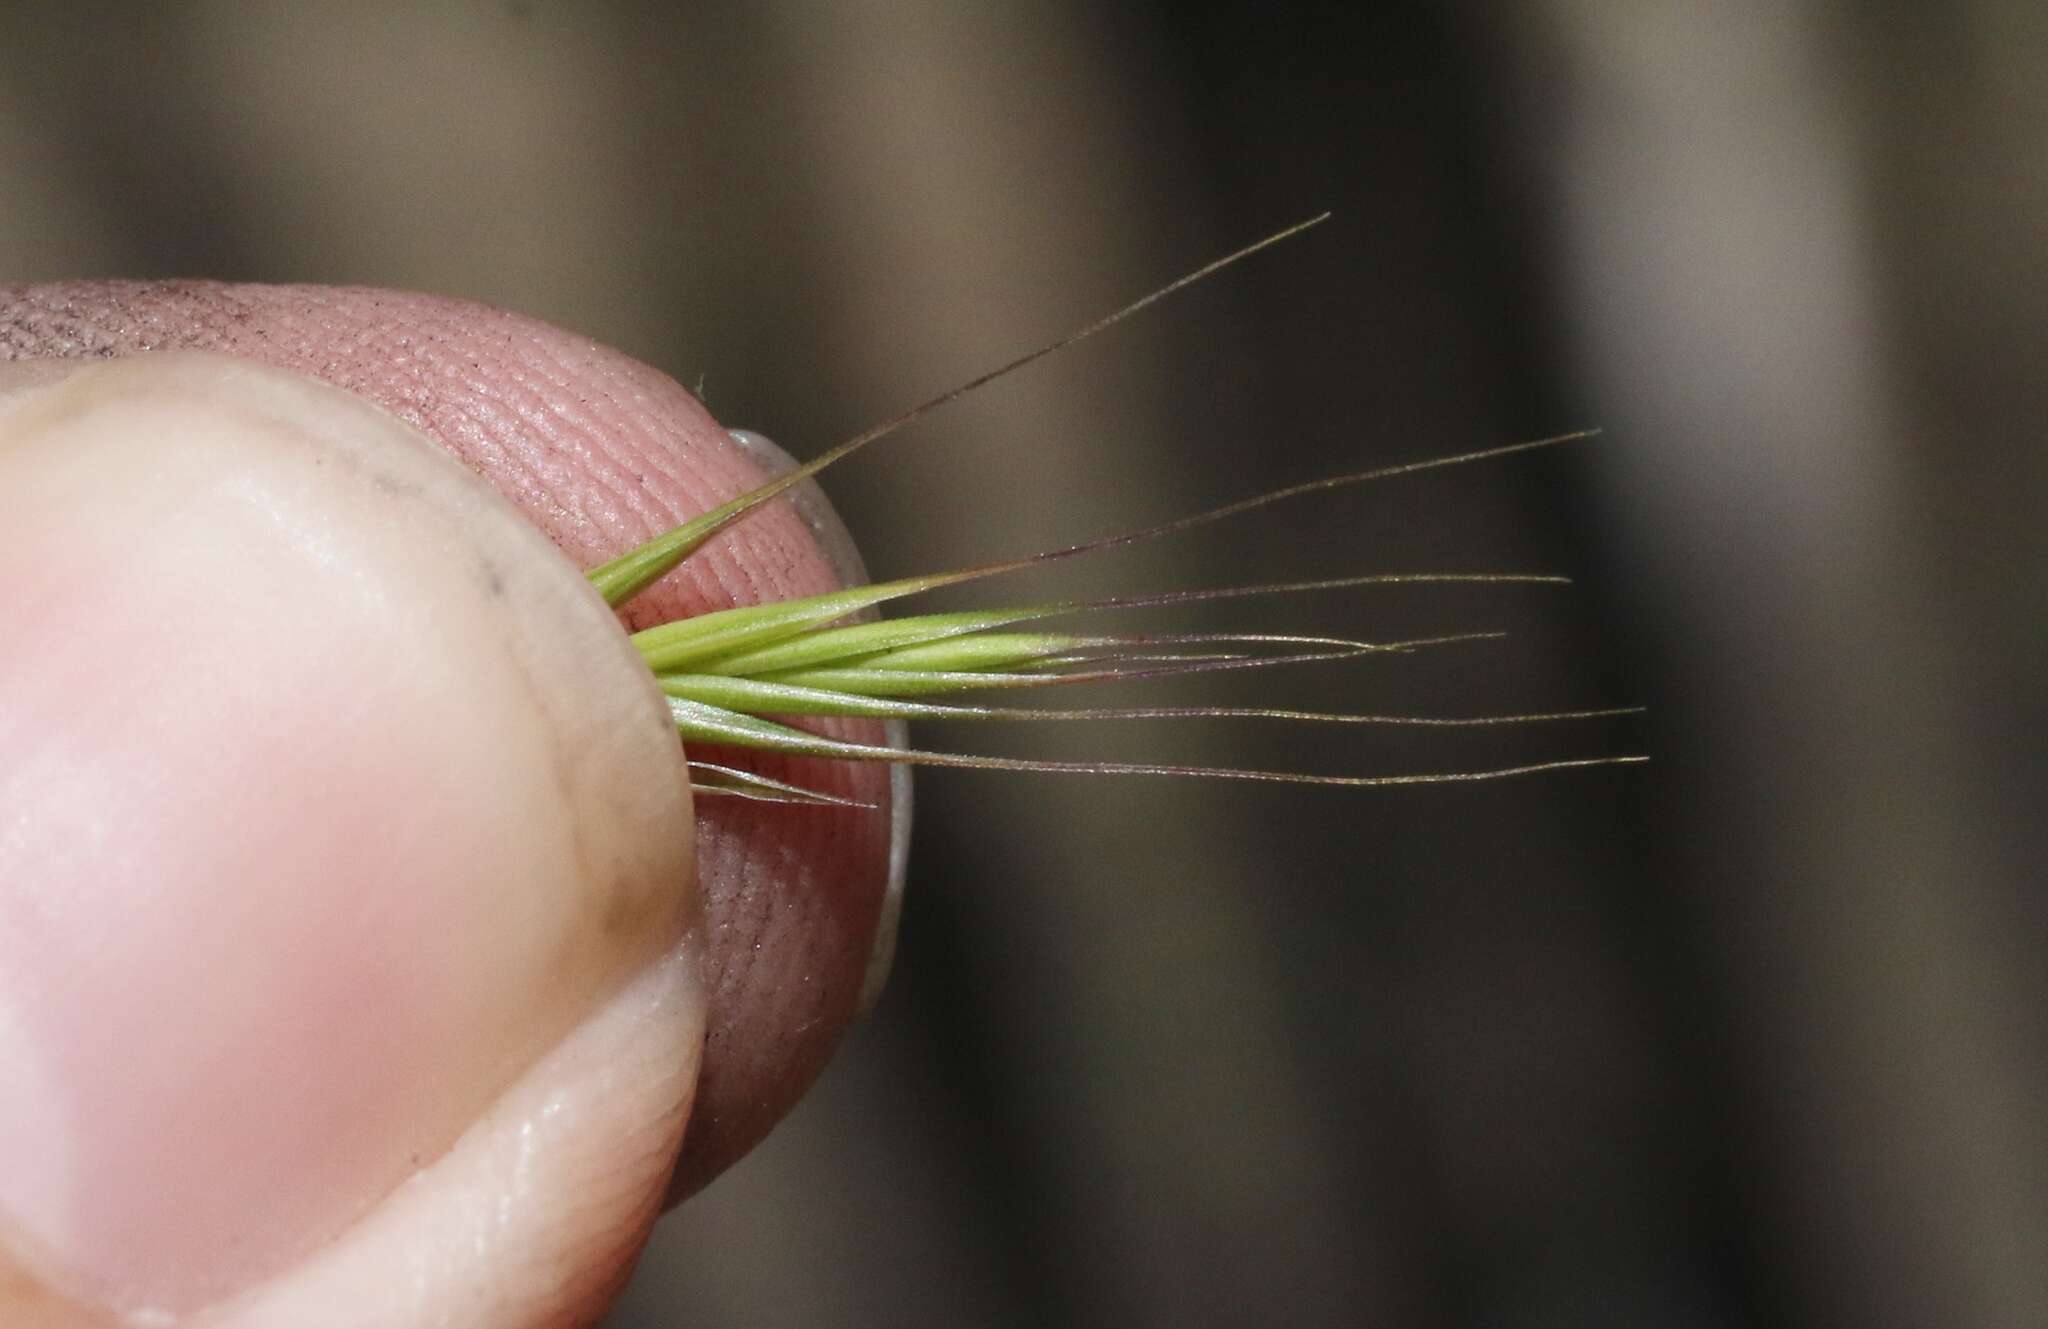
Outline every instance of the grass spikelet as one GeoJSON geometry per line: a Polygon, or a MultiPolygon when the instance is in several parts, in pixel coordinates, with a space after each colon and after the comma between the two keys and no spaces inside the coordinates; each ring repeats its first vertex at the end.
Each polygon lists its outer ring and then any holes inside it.
{"type": "MultiPolygon", "coordinates": [[[[1114,634],[1040,629],[1036,624],[1052,618],[1217,601],[1418,584],[1556,586],[1568,579],[1543,573],[1476,571],[1370,573],[1311,580],[1036,603],[855,622],[854,616],[900,599],[1181,533],[1278,503],[1334,490],[1527,452],[1593,436],[1585,431],[1378,467],[1277,489],[1140,529],[979,566],[857,587],[783,602],[732,608],[644,629],[632,639],[665,693],[679,734],[691,748],[692,785],[705,794],[829,807],[846,801],[696,756],[700,744],[826,759],[1069,774],[1181,776],[1354,788],[1467,782],[1648,760],[1637,754],[1581,756],[1481,770],[1384,775],[1341,775],[1127,762],[1029,760],[854,743],[828,738],[784,722],[797,717],[852,717],[928,721],[1070,722],[1203,719],[1343,725],[1463,728],[1596,721],[1640,713],[1638,707],[1582,707],[1503,715],[1441,716],[1309,711],[1285,707],[1149,706],[1070,708],[999,706],[932,699],[980,692],[1157,679],[1217,671],[1353,662],[1369,657],[1497,639],[1501,633],[1483,631],[1381,643],[1292,633],[1114,634]]],[[[610,604],[620,606],[674,568],[713,536],[821,471],[986,384],[1086,339],[1196,281],[1322,222],[1327,213],[1290,227],[1198,269],[1069,334],[877,425],[587,574],[610,604]]]]}

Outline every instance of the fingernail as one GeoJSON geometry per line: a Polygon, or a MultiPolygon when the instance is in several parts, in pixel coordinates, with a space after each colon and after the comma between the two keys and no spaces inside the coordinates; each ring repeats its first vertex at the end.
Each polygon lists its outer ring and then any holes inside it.
{"type": "MultiPolygon", "coordinates": [[[[911,769],[899,762],[890,766],[890,836],[887,879],[874,939],[864,973],[858,1009],[863,1016],[871,1011],[885,988],[892,968],[906,884],[913,806],[911,769]]],[[[868,585],[870,577],[852,534],[816,481],[808,478],[790,490],[786,496],[844,587],[868,585]]],[[[771,439],[753,431],[735,428],[727,433],[770,477],[796,468],[799,463],[771,439]]],[[[907,724],[897,719],[885,722],[886,742],[894,748],[908,748],[907,724]]]]}
{"type": "Polygon", "coordinates": [[[400,423],[339,390],[220,357],[176,355],[110,362],[0,398],[0,481],[11,515],[0,527],[0,608],[11,646],[0,654],[0,1240],[48,1286],[131,1318],[182,1314],[270,1276],[346,1230],[412,1172],[442,1153],[511,1081],[601,999],[674,944],[693,908],[688,783],[658,695],[609,611],[551,545],[481,484],[400,423]]]}

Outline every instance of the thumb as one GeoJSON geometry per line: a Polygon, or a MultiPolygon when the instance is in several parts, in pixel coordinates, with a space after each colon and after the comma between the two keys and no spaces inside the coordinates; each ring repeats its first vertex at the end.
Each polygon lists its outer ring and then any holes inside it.
{"type": "MultiPolygon", "coordinates": [[[[553,547],[410,433],[356,398],[218,361],[150,356],[15,392],[6,405],[0,481],[12,517],[0,537],[0,598],[17,650],[0,665],[0,775],[14,819],[0,823],[0,1193],[0,1299],[198,1323],[582,1323],[623,1276],[667,1180],[708,1019],[705,1077],[685,1162],[697,1182],[762,1132],[814,1073],[852,1009],[871,953],[888,843],[879,815],[703,824],[713,927],[693,930],[687,790],[657,696],[609,615],[553,547]]],[[[439,430],[576,552],[613,553],[694,500],[690,485],[731,491],[745,457],[678,466],[626,500],[553,413],[589,416],[592,393],[565,376],[439,430]]],[[[770,559],[738,544],[669,598],[717,602],[720,578],[819,576],[824,560],[799,525],[770,559]]],[[[417,366],[383,375],[387,399],[430,415],[451,396],[398,389],[417,366]]],[[[504,387],[485,374],[464,386],[473,406],[504,387]]],[[[290,293],[305,306],[369,293],[290,293]]],[[[367,338],[336,338],[364,368],[367,338]]]]}
{"type": "MultiPolygon", "coordinates": [[[[109,362],[13,393],[0,432],[0,481],[16,515],[0,538],[15,649],[0,663],[0,801],[12,818],[0,868],[0,1035],[10,1082],[0,1101],[0,1204],[29,1271],[80,1301],[174,1315],[226,1300],[221,1322],[280,1323],[321,1284],[427,1250],[520,1251],[522,1266],[559,1264],[543,1198],[579,1184],[622,1238],[650,1208],[691,1081],[685,1063],[703,1015],[693,948],[688,783],[656,693],[604,606],[537,532],[402,424],[337,390],[228,359],[175,356],[109,362]],[[589,1098],[589,1082],[628,1061],[663,1063],[624,1097],[589,1098]],[[642,1139],[631,1175],[590,1142],[622,1130],[642,1139]],[[555,1132],[566,1109],[583,1148],[537,1154],[531,1131],[555,1132]],[[606,1019],[622,1000],[639,1019],[606,1019]]],[[[470,1285],[504,1276],[467,1257],[435,1278],[470,1285]]]]}

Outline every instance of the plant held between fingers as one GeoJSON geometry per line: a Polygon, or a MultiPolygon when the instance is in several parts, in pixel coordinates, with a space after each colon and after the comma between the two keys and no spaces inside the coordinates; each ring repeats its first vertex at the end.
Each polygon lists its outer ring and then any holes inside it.
{"type": "MultiPolygon", "coordinates": [[[[1276,634],[1100,634],[1018,627],[1090,612],[1403,583],[1563,584],[1555,575],[1487,572],[1389,573],[1079,601],[1063,600],[872,621],[855,617],[898,599],[1186,531],[1287,499],[1587,439],[1595,430],[1360,471],[1276,490],[1146,528],[1002,562],[857,587],[785,602],[731,608],[643,629],[632,639],[666,695],[678,732],[687,741],[821,758],[1060,773],[1164,775],[1356,787],[1465,782],[1647,760],[1634,754],[1569,757],[1490,769],[1383,775],[1342,775],[1128,762],[1027,760],[830,740],[783,721],[788,717],[831,716],[908,720],[1049,721],[1185,718],[1237,718],[1344,725],[1465,727],[1596,719],[1639,713],[1640,707],[1608,707],[1469,717],[1312,712],[1281,707],[1137,707],[1066,709],[970,704],[933,698],[1358,658],[1496,638],[1487,632],[1381,642],[1276,634]]],[[[983,385],[1085,339],[1174,292],[1328,219],[1326,212],[1227,255],[1044,347],[902,413],[594,570],[587,575],[613,607],[625,604],[734,523],[820,471],[983,385]]],[[[826,805],[843,800],[734,766],[691,759],[692,787],[700,794],[826,805]]]]}

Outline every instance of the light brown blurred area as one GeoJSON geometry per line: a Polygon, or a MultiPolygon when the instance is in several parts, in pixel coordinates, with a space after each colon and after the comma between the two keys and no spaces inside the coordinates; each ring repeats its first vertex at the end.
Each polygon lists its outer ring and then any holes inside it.
{"type": "Polygon", "coordinates": [[[1373,774],[1648,749],[1654,765],[1460,789],[1352,792],[943,772],[925,779],[895,983],[806,1104],[755,1156],[665,1221],[614,1325],[2018,1326],[2048,1323],[2048,710],[2041,691],[2048,521],[2048,10],[2021,0],[1894,6],[1579,0],[1358,7],[523,3],[221,3],[0,5],[0,280],[172,275],[409,286],[506,304],[624,347],[802,457],[1265,232],[1329,207],[1335,221],[879,447],[827,483],[881,577],[1070,543],[1318,475],[1598,425],[1595,444],[1322,498],[1004,590],[1096,594],[1389,570],[1562,570],[1573,588],[1389,588],[1143,619],[1143,626],[1401,636],[1502,628],[1506,641],[1119,698],[1460,714],[1645,702],[1646,721],[1536,731],[1410,734],[1218,725],[924,731],[922,741],[1029,755],[1140,757],[1373,774]]]}

